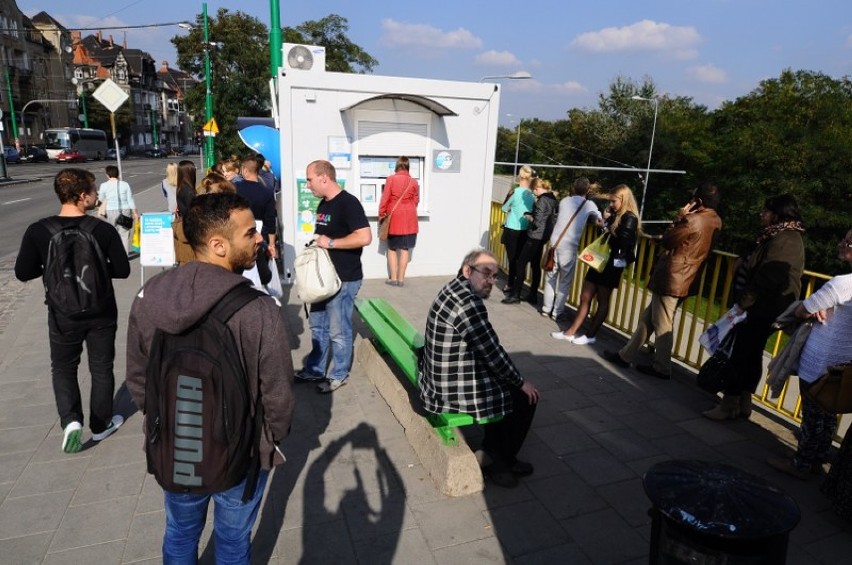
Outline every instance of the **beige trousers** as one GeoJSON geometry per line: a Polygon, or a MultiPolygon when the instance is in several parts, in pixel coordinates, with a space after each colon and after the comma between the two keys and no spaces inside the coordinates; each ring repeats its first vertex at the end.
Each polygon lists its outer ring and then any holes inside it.
{"type": "Polygon", "coordinates": [[[639,350],[648,340],[651,334],[655,334],[655,348],[653,366],[655,370],[665,374],[671,374],[671,357],[673,345],[673,321],[679,298],[671,296],[652,294],[650,305],[641,314],[638,325],[625,347],[619,351],[621,358],[628,362],[633,363],[639,350]]]}

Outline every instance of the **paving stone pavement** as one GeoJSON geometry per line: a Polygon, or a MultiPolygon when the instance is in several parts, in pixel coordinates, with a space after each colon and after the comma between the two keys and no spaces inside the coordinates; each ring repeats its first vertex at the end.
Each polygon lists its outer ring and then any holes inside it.
{"type": "MultiPolygon", "coordinates": [[[[292,434],[285,444],[288,462],[271,476],[253,542],[254,563],[475,564],[647,563],[650,537],[649,503],[642,488],[642,476],[653,463],[674,458],[694,458],[730,463],[772,481],[794,497],[802,509],[802,521],[790,536],[789,564],[845,563],[852,552],[852,526],[836,517],[819,491],[817,479],[804,483],[781,475],[763,464],[764,457],[786,451],[793,440],[789,430],[762,414],[722,425],[699,416],[714,400],[694,385],[694,374],[682,368],[666,383],[613,367],[596,354],[623,342],[623,338],[607,331],[594,346],[576,346],[549,338],[552,324],[527,305],[501,305],[494,295],[488,303],[492,323],[523,373],[542,390],[542,401],[521,456],[534,464],[537,471],[516,489],[504,490],[487,483],[483,494],[448,499],[435,489],[391,412],[356,363],[347,385],[331,395],[317,395],[310,385],[296,385],[297,405],[292,434]]],[[[128,420],[116,434],[97,445],[89,441],[81,453],[68,456],[60,451],[61,436],[50,383],[46,322],[40,281],[23,285],[2,285],[0,301],[4,326],[0,335],[0,563],[159,563],[164,518],[161,490],[145,469],[140,415],[134,412],[123,388],[117,392],[116,405],[128,420]]],[[[380,281],[365,281],[360,296],[386,298],[417,326],[423,326],[429,303],[446,278],[409,278],[404,288],[388,287],[380,281]]],[[[122,383],[127,309],[140,283],[139,261],[134,261],[132,277],[116,284],[120,310],[116,373],[118,383],[122,383]]],[[[293,299],[283,306],[291,332],[294,363],[299,368],[311,344],[302,307],[293,299]]],[[[209,524],[201,543],[202,563],[212,563],[209,524]]],[[[89,379],[85,358],[79,373],[85,399],[89,379]]],[[[356,323],[359,341],[370,335],[363,325],[356,323]]],[[[476,429],[466,432],[472,444],[480,439],[476,429]]]]}

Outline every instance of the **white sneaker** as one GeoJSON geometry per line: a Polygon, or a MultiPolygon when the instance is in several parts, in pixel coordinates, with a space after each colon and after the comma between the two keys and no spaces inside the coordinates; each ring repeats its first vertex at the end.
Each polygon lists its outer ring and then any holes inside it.
{"type": "Polygon", "coordinates": [[[570,342],[574,342],[576,338],[572,335],[567,335],[560,331],[550,333],[552,338],[558,340],[562,340],[570,342]]]}
{"type": "Polygon", "coordinates": [[[326,381],[318,385],[316,388],[319,393],[331,393],[338,389],[346,384],[346,381],[344,380],[327,379],[326,381]]]}
{"type": "Polygon", "coordinates": [[[113,415],[110,422],[108,426],[105,430],[101,432],[96,434],[92,433],[92,439],[95,441],[101,441],[105,439],[115,432],[124,422],[124,418],[120,415],[113,415]]]}
{"type": "Polygon", "coordinates": [[[577,345],[582,345],[593,344],[597,341],[595,337],[589,337],[584,335],[573,338],[573,343],[577,345]]]}
{"type": "Polygon", "coordinates": [[[64,428],[62,450],[66,453],[75,453],[81,451],[82,447],[82,426],[78,421],[73,421],[64,428]]]}

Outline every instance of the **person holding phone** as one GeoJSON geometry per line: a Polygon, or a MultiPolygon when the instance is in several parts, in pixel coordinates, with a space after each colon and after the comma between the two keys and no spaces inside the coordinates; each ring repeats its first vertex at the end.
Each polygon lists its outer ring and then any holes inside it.
{"type": "Polygon", "coordinates": [[[642,373],[666,380],[671,378],[671,354],[673,346],[673,325],[676,308],[682,299],[689,296],[691,286],[712,248],[723,223],[716,212],[720,199],[720,189],[714,184],[708,182],[700,185],[686,204],[680,208],[672,224],[659,239],[664,251],[657,261],[648,284],[648,289],[653,292],[650,303],[640,316],[639,323],[627,344],[619,351],[604,351],[603,357],[619,366],[628,367],[634,362],[639,350],[648,340],[651,334],[656,335],[653,364],[640,364],[635,367],[642,373]]]}

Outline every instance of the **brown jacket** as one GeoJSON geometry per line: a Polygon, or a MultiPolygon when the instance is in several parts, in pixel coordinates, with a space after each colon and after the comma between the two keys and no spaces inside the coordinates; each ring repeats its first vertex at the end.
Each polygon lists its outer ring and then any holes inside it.
{"type": "Polygon", "coordinates": [[[663,236],[661,245],[665,251],[658,259],[651,276],[648,286],[650,290],[659,295],[678,297],[688,297],[690,287],[701,267],[711,250],[716,234],[721,230],[722,222],[714,209],[704,208],[697,212],[678,217],[666,231],[663,236]]]}

